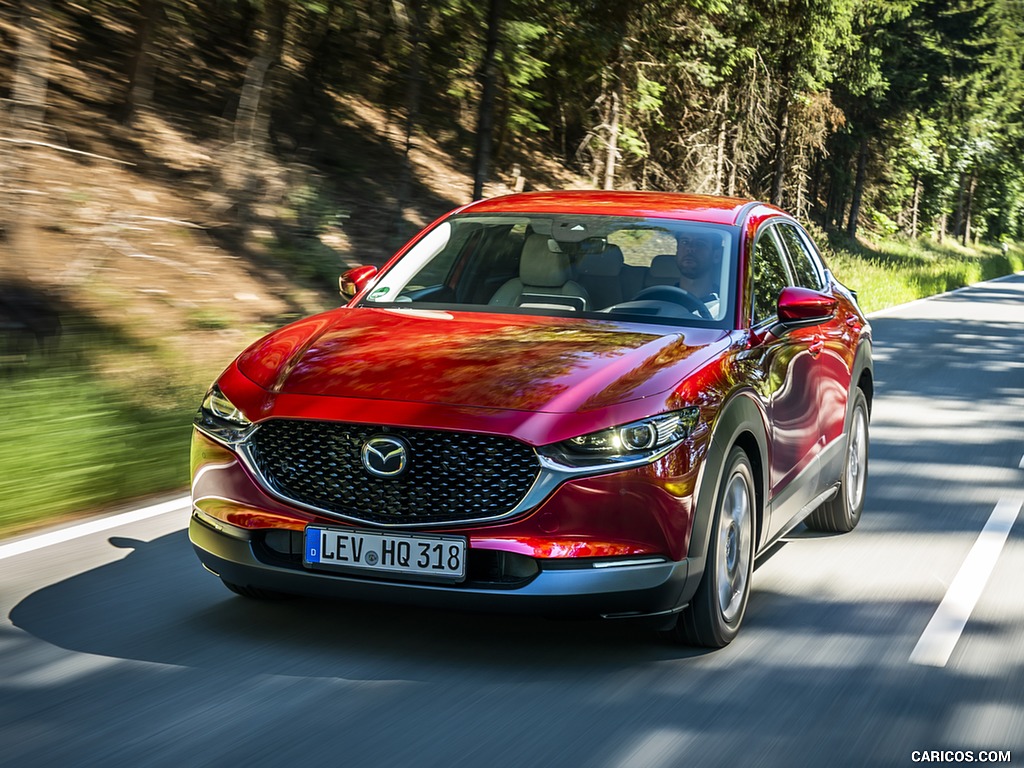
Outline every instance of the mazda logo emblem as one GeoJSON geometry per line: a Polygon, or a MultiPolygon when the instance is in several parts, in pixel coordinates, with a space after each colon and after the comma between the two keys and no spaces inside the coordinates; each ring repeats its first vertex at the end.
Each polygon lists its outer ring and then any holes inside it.
{"type": "Polygon", "coordinates": [[[401,474],[406,470],[408,461],[408,447],[405,442],[397,438],[386,436],[377,436],[369,439],[362,445],[361,454],[362,462],[367,471],[378,477],[387,478],[395,477],[401,474]]]}

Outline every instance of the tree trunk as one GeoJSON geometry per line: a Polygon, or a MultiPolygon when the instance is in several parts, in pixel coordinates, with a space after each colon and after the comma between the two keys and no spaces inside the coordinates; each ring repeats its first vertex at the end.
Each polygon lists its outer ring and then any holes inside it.
{"type": "MultiPolygon", "coordinates": [[[[50,15],[50,0],[25,0],[22,6],[22,16],[18,36],[17,58],[11,91],[13,105],[12,126],[14,137],[25,142],[45,140],[45,118],[50,70],[50,36],[46,25],[50,15]]],[[[0,258],[0,278],[13,278],[24,273],[24,265],[29,264],[38,247],[36,240],[41,214],[36,203],[33,153],[43,151],[28,144],[12,144],[8,149],[6,166],[0,176],[0,188],[5,193],[0,205],[0,245],[5,239],[10,247],[12,258],[0,258]]]]}
{"type": "Polygon", "coordinates": [[[850,164],[849,149],[845,142],[836,145],[830,166],[829,185],[826,219],[826,226],[832,228],[843,229],[845,220],[845,209],[847,197],[849,193],[849,170],[850,164]]]}
{"type": "Polygon", "coordinates": [[[260,24],[256,34],[257,50],[247,67],[234,123],[234,141],[247,143],[258,149],[263,149],[269,137],[265,134],[273,101],[271,89],[267,88],[268,72],[279,61],[283,45],[286,10],[286,0],[266,0],[262,7],[260,24]]]}
{"type": "Polygon", "coordinates": [[[723,192],[725,184],[725,153],[726,147],[727,125],[725,114],[728,106],[728,97],[726,93],[726,100],[719,117],[717,144],[716,167],[716,173],[714,194],[721,195],[723,192]]]}
{"type": "Polygon", "coordinates": [[[18,39],[17,65],[12,86],[12,97],[14,104],[14,118],[20,130],[35,133],[41,131],[46,108],[50,61],[50,37],[45,25],[50,13],[50,0],[25,0],[18,39]]]}
{"type": "Polygon", "coordinates": [[[811,176],[811,184],[809,192],[809,206],[811,211],[817,214],[821,214],[820,201],[820,191],[821,179],[824,174],[824,164],[820,155],[814,165],[811,176]]]}
{"type": "Polygon", "coordinates": [[[743,133],[742,124],[737,124],[733,136],[731,155],[731,165],[729,174],[728,191],[728,196],[736,196],[737,192],[737,169],[739,165],[739,157],[743,133]]]}
{"type": "Polygon", "coordinates": [[[961,243],[966,247],[971,240],[971,231],[972,213],[974,194],[976,189],[977,179],[976,172],[972,170],[967,186],[964,216],[964,225],[961,243]]]}
{"type": "Polygon", "coordinates": [[[775,205],[781,206],[783,202],[783,189],[786,166],[786,148],[788,141],[788,127],[790,107],[789,103],[788,88],[783,88],[778,101],[776,116],[774,152],[774,163],[773,167],[770,202],[775,205]]]}
{"type": "Polygon", "coordinates": [[[497,90],[497,50],[500,37],[504,0],[490,0],[488,14],[486,46],[480,73],[482,90],[478,116],[474,157],[474,180],[472,196],[475,201],[483,196],[483,188],[489,177],[489,171],[494,120],[494,107],[497,90]]]}
{"type": "Polygon", "coordinates": [[[801,218],[806,218],[808,212],[806,206],[806,174],[805,167],[806,159],[801,148],[798,158],[797,166],[800,170],[798,176],[794,213],[801,218]]]}
{"type": "Polygon", "coordinates": [[[338,23],[336,17],[345,13],[334,0],[327,0],[323,14],[318,14],[316,26],[309,31],[307,45],[309,52],[301,71],[297,77],[297,87],[301,89],[295,101],[306,105],[310,119],[305,129],[310,144],[318,126],[328,122],[322,116],[326,108],[322,85],[331,80],[333,73],[330,68],[334,62],[333,45],[335,41],[332,31],[338,23]]]}
{"type": "Polygon", "coordinates": [[[858,155],[856,176],[847,229],[847,235],[852,239],[856,237],[867,172],[868,155],[869,145],[867,135],[861,137],[858,155]]]}
{"type": "Polygon", "coordinates": [[[162,6],[161,0],[141,0],[136,22],[134,49],[129,70],[129,77],[124,104],[121,109],[121,122],[126,124],[137,111],[151,107],[155,75],[155,68],[153,58],[155,29],[162,6]]]}
{"type": "Polygon", "coordinates": [[[560,100],[557,106],[559,121],[559,137],[560,157],[563,163],[568,163],[570,159],[568,153],[568,146],[567,142],[568,136],[568,124],[565,113],[565,106],[560,100]]]}
{"type": "Polygon", "coordinates": [[[617,80],[615,89],[611,94],[611,100],[609,126],[609,135],[603,181],[603,189],[608,190],[614,189],[614,184],[617,156],[617,143],[619,131],[620,113],[619,85],[617,80]]]}
{"type": "Polygon", "coordinates": [[[920,202],[921,190],[921,181],[919,176],[915,175],[914,182],[914,187],[912,203],[911,238],[916,240],[918,236],[920,202]]]}
{"type": "Polygon", "coordinates": [[[281,59],[287,15],[287,0],[265,0],[260,10],[260,19],[255,33],[256,51],[248,63],[233,126],[234,143],[226,155],[223,170],[230,205],[234,208],[234,221],[237,238],[244,239],[251,222],[255,217],[255,207],[261,193],[263,178],[261,174],[269,147],[269,129],[275,90],[272,84],[271,70],[281,59]]]}
{"type": "Polygon", "coordinates": [[[400,30],[407,39],[409,48],[406,90],[406,111],[404,127],[404,147],[401,173],[396,191],[395,220],[392,232],[396,241],[405,239],[402,224],[404,218],[404,210],[412,188],[413,174],[411,155],[414,131],[419,122],[422,78],[422,48],[420,35],[419,4],[418,0],[392,0],[393,11],[400,30]]]}
{"type": "Polygon", "coordinates": [[[959,184],[956,211],[955,209],[954,223],[952,233],[954,237],[962,237],[963,233],[965,202],[967,180],[967,174],[962,172],[959,174],[959,184]]]}

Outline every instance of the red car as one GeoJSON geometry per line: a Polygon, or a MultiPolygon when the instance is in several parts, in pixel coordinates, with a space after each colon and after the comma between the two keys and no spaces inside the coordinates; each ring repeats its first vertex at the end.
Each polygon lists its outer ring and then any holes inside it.
{"type": "Polygon", "coordinates": [[[341,280],[346,306],[287,325],[252,345],[220,376],[197,413],[191,453],[193,513],[189,534],[202,563],[236,593],[257,598],[292,593],[544,615],[650,618],[681,642],[719,648],[734,639],[744,616],[756,556],[802,522],[817,530],[848,531],[858,524],[864,502],[873,378],[870,327],[851,293],[827,271],[811,238],[791,215],[761,202],[663,193],[575,191],[527,193],[476,202],[451,212],[418,235],[381,269],[352,269],[341,280]]]}

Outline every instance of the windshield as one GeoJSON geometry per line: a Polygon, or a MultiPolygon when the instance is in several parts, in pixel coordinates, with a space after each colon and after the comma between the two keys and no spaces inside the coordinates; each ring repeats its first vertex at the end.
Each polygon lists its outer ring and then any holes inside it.
{"type": "Polygon", "coordinates": [[[623,319],[676,325],[709,324],[722,327],[731,316],[734,299],[737,228],[675,220],[584,215],[518,214],[510,215],[468,215],[451,217],[428,233],[380,279],[361,305],[502,312],[623,319]]]}

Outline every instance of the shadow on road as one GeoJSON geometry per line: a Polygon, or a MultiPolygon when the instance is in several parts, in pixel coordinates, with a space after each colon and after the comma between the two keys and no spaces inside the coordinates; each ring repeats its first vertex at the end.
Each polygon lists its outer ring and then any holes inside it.
{"type": "Polygon", "coordinates": [[[838,631],[867,639],[903,633],[908,611],[919,612],[922,627],[934,605],[901,603],[851,602],[758,590],[757,576],[743,632],[733,646],[718,652],[673,646],[648,629],[626,622],[551,620],[536,617],[475,614],[356,602],[299,598],[262,602],[235,596],[197,564],[183,530],[146,542],[118,537],[110,539],[110,546],[131,551],[127,557],[33,592],[10,612],[13,625],[52,645],[83,653],[250,676],[254,673],[354,680],[414,680],[438,682],[479,678],[488,682],[577,682],[662,661],[689,660],[706,669],[750,660],[746,641],[767,631],[827,638],[838,631]]]}
{"type": "Polygon", "coordinates": [[[110,545],[133,550],[127,557],[37,591],[16,606],[9,617],[16,626],[52,644],[71,650],[99,655],[222,670],[241,659],[263,673],[365,679],[444,679],[449,675],[485,674],[491,680],[504,669],[517,680],[585,676],[597,668],[706,655],[707,651],[677,647],[661,640],[654,632],[630,624],[595,621],[552,621],[534,617],[470,614],[366,603],[299,598],[262,602],[234,596],[197,564],[184,530],[147,542],[113,537],[110,545]]]}

